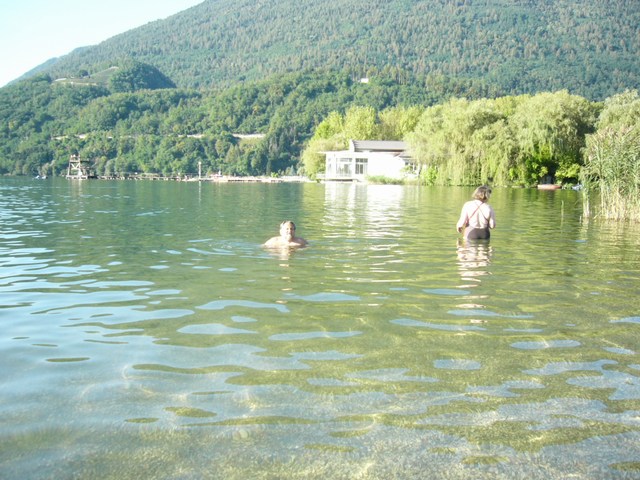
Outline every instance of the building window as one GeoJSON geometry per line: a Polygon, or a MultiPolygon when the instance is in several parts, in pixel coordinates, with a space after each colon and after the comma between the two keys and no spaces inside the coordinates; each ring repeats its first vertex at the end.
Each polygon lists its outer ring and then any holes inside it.
{"type": "Polygon", "coordinates": [[[355,173],[357,175],[366,175],[367,173],[367,167],[368,159],[366,158],[356,158],[355,173]]]}
{"type": "Polygon", "coordinates": [[[349,158],[341,158],[338,160],[337,177],[352,177],[352,167],[351,162],[353,161],[349,158]]]}

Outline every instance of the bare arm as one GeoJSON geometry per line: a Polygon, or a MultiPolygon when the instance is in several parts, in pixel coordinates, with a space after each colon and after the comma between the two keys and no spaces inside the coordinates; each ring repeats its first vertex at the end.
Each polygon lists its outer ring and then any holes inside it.
{"type": "Polygon", "coordinates": [[[467,225],[469,219],[468,217],[468,213],[466,208],[466,204],[462,207],[460,216],[456,226],[458,232],[461,233],[466,225],[467,225]]]}

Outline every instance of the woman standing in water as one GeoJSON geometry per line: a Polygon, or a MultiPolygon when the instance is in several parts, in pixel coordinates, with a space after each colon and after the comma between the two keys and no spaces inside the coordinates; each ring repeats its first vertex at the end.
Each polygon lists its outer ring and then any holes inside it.
{"type": "Polygon", "coordinates": [[[495,213],[492,207],[487,203],[491,194],[491,189],[487,186],[480,186],[475,191],[473,195],[473,200],[467,202],[463,205],[459,219],[457,223],[457,231],[463,234],[464,240],[486,239],[490,239],[490,229],[494,229],[496,224],[495,217],[495,213]]]}

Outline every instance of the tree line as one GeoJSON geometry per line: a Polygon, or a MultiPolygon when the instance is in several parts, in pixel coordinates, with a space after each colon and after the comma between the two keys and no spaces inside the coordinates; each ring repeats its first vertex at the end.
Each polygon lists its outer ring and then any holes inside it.
{"type": "Polygon", "coordinates": [[[629,90],[600,102],[592,102],[564,91],[474,100],[455,98],[432,106],[392,107],[378,112],[373,107],[352,106],[344,113],[333,111],[319,124],[302,155],[306,173],[313,176],[324,171],[324,151],[346,149],[350,139],[367,140],[406,140],[409,152],[420,167],[420,182],[430,185],[463,185],[530,186],[550,182],[584,186],[585,216],[599,215],[607,218],[640,220],[640,98],[636,90],[629,90]]]}
{"type": "Polygon", "coordinates": [[[203,173],[221,172],[232,175],[268,175],[280,173],[300,173],[299,155],[317,125],[331,111],[344,109],[350,104],[364,104],[380,109],[395,105],[432,104],[462,91],[474,96],[491,95],[496,92],[481,83],[434,76],[418,77],[391,68],[376,73],[369,83],[361,83],[354,72],[307,71],[273,76],[260,82],[246,82],[221,90],[203,90],[168,88],[150,89],[154,82],[165,82],[153,69],[135,63],[94,76],[81,71],[74,77],[59,82],[44,74],[0,89],[0,174],[27,175],[57,175],[65,171],[70,154],[76,154],[94,163],[95,172],[100,175],[113,175],[137,172],[170,175],[194,175],[200,162],[203,173]],[[263,134],[260,140],[242,140],[245,134],[263,134]],[[404,79],[403,84],[397,81],[398,75],[404,79]]]}
{"type": "Polygon", "coordinates": [[[55,175],[65,173],[70,153],[92,161],[94,171],[99,175],[116,176],[132,173],[152,173],[168,175],[194,175],[200,172],[242,175],[304,174],[312,177],[324,169],[323,151],[346,148],[349,139],[405,139],[421,168],[421,182],[428,184],[459,185],[480,184],[531,186],[541,182],[583,183],[588,191],[608,192],[612,203],[618,202],[622,217],[628,217],[629,202],[620,201],[637,191],[638,99],[634,89],[597,103],[564,91],[512,96],[499,94],[482,83],[430,76],[421,77],[391,69],[379,72],[364,84],[351,72],[310,71],[275,76],[260,82],[246,82],[221,91],[168,88],[136,90],[139,85],[148,86],[155,70],[132,64],[131,69],[116,70],[103,84],[58,82],[44,75],[0,89],[0,174],[55,175]],[[260,138],[244,139],[242,134],[262,134],[260,138]]]}
{"type": "Polygon", "coordinates": [[[366,140],[382,139],[407,141],[412,157],[421,165],[423,181],[428,184],[449,185],[470,185],[488,183],[505,186],[533,186],[545,180],[577,183],[586,135],[594,131],[596,119],[602,108],[601,103],[588,101],[582,97],[561,92],[471,100],[457,97],[429,107],[393,107],[377,113],[372,107],[351,107],[344,115],[334,111],[320,123],[302,156],[307,172],[312,175],[322,170],[324,162],[316,152],[346,148],[350,138],[366,140]]]}

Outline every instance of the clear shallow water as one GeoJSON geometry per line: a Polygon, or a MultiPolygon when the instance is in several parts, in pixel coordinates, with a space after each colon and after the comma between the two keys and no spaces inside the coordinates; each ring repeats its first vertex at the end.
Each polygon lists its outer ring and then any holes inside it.
{"type": "Polygon", "coordinates": [[[579,192],[496,189],[492,201],[499,223],[489,244],[458,246],[455,225],[460,207],[473,189],[301,184],[260,185],[0,179],[0,478],[640,478],[640,234],[638,227],[582,221],[579,192]],[[311,247],[293,252],[266,252],[261,245],[286,217],[294,220],[311,247]]]}

